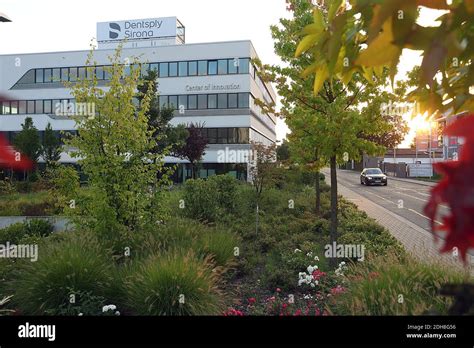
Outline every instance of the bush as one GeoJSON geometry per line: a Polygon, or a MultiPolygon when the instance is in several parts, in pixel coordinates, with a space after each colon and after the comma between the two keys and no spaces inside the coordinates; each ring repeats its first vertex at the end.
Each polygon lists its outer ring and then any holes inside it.
{"type": "Polygon", "coordinates": [[[15,293],[13,301],[23,314],[30,315],[57,314],[69,303],[71,294],[78,292],[89,292],[95,296],[103,296],[110,285],[112,280],[111,271],[111,259],[99,244],[95,238],[86,234],[72,233],[63,240],[57,243],[44,243],[39,246],[41,255],[36,262],[23,262],[19,264],[17,275],[8,285],[15,293]]]}
{"type": "Polygon", "coordinates": [[[420,315],[430,313],[446,314],[452,300],[441,296],[437,293],[441,286],[448,283],[454,283],[459,284],[463,282],[463,272],[454,270],[448,266],[437,263],[430,264],[419,261],[409,257],[399,257],[393,253],[386,256],[368,257],[365,262],[352,264],[346,274],[348,289],[347,293],[339,296],[335,304],[334,314],[347,315],[420,315]]]}
{"type": "Polygon", "coordinates": [[[213,181],[208,181],[201,179],[195,180],[187,180],[184,186],[184,195],[185,211],[187,216],[202,221],[214,221],[217,215],[218,205],[216,198],[217,184],[213,181]]]}
{"type": "Polygon", "coordinates": [[[30,220],[20,223],[13,224],[0,230],[0,244],[4,244],[8,241],[12,244],[18,244],[27,237],[45,237],[49,235],[53,232],[53,226],[49,221],[36,219],[34,220],[30,220]]]}
{"type": "Polygon", "coordinates": [[[229,175],[216,175],[211,177],[207,179],[212,188],[215,182],[217,196],[216,198],[218,206],[222,209],[230,213],[234,212],[234,208],[236,200],[238,181],[234,178],[229,175]]]}
{"type": "Polygon", "coordinates": [[[201,260],[191,255],[183,256],[177,253],[154,256],[138,266],[130,268],[130,273],[123,283],[126,296],[126,304],[135,314],[142,315],[213,315],[220,314],[222,310],[220,294],[216,286],[216,277],[211,270],[210,260],[201,260]]]}
{"type": "Polygon", "coordinates": [[[12,184],[8,178],[7,178],[3,180],[0,180],[0,195],[10,195],[16,192],[16,189],[14,185],[12,185],[12,184]]]}

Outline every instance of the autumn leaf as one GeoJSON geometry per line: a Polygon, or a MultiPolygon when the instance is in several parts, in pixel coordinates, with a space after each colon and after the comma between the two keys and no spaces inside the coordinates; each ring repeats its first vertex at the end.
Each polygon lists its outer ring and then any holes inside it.
{"type": "Polygon", "coordinates": [[[402,50],[397,46],[393,44],[393,39],[392,22],[389,18],[385,23],[383,27],[383,32],[370,44],[368,48],[362,51],[356,61],[357,65],[374,67],[376,66],[385,65],[390,63],[400,55],[402,50]]]}
{"type": "Polygon", "coordinates": [[[433,79],[435,75],[438,71],[446,55],[447,51],[446,47],[438,41],[434,41],[432,46],[430,48],[426,53],[423,59],[421,69],[421,82],[424,84],[433,85],[433,79]]]}
{"type": "Polygon", "coordinates": [[[326,64],[321,64],[316,70],[314,85],[314,86],[313,90],[315,95],[317,95],[321,89],[324,83],[329,76],[329,73],[328,68],[326,64]]]}
{"type": "Polygon", "coordinates": [[[313,35],[308,35],[304,37],[298,45],[298,46],[295,53],[295,57],[299,57],[303,53],[310,49],[313,44],[318,41],[319,35],[315,34],[311,34],[313,35]]]}

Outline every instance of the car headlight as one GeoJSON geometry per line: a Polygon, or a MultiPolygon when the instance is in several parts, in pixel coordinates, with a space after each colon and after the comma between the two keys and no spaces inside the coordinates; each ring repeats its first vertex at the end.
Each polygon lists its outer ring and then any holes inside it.
{"type": "Polygon", "coordinates": [[[369,176],[368,178],[367,176],[368,180],[372,180],[372,177],[369,176]]]}

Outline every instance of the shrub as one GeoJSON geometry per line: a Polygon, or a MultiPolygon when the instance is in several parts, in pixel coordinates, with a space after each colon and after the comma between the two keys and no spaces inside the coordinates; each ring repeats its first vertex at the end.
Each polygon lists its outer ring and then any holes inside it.
{"type": "Polygon", "coordinates": [[[229,175],[218,175],[214,176],[211,176],[208,181],[212,188],[215,182],[217,196],[216,198],[218,206],[224,210],[230,213],[234,212],[234,206],[235,206],[238,183],[238,181],[229,175]]]}
{"type": "Polygon", "coordinates": [[[67,305],[73,292],[90,292],[95,296],[103,296],[106,290],[110,285],[112,279],[111,274],[111,260],[100,246],[96,239],[87,234],[72,233],[67,238],[57,243],[44,243],[40,245],[40,256],[37,262],[24,262],[19,265],[18,273],[8,286],[16,292],[12,302],[25,314],[30,315],[55,314],[67,305]]]}
{"type": "Polygon", "coordinates": [[[211,270],[209,260],[201,260],[191,255],[184,256],[178,253],[172,253],[152,257],[138,266],[130,268],[130,273],[124,282],[127,306],[136,314],[141,315],[211,315],[221,313],[222,308],[220,295],[216,286],[216,277],[211,270]]]}
{"type": "Polygon", "coordinates": [[[187,180],[184,186],[184,193],[185,211],[187,216],[196,219],[203,221],[214,221],[217,215],[218,205],[216,198],[217,184],[213,181],[208,181],[201,179],[195,180],[187,180]]]}
{"type": "Polygon", "coordinates": [[[231,262],[235,260],[235,248],[239,245],[237,240],[234,235],[228,232],[213,229],[208,231],[207,231],[199,236],[196,243],[197,245],[198,254],[211,257],[217,265],[222,266],[230,265],[231,262]]]}
{"type": "Polygon", "coordinates": [[[16,223],[7,227],[0,229],[0,244],[5,244],[6,242],[10,242],[11,244],[15,244],[19,243],[19,241],[27,235],[27,230],[24,223],[16,223]]]}
{"type": "Polygon", "coordinates": [[[49,235],[53,232],[53,227],[51,223],[45,220],[36,219],[14,224],[13,224],[0,230],[0,244],[5,244],[7,241],[13,244],[18,244],[27,237],[45,237],[49,235]]]}
{"type": "Polygon", "coordinates": [[[16,188],[15,187],[7,177],[6,179],[2,180],[0,180],[0,195],[10,195],[16,192],[16,188]]]}
{"type": "Polygon", "coordinates": [[[386,256],[368,257],[365,262],[352,264],[346,274],[349,291],[336,299],[334,314],[349,315],[419,315],[434,312],[446,315],[451,302],[448,298],[439,296],[437,292],[441,286],[447,283],[463,283],[463,273],[455,270],[451,267],[437,263],[428,264],[409,257],[399,257],[393,254],[389,254],[386,256]]]}

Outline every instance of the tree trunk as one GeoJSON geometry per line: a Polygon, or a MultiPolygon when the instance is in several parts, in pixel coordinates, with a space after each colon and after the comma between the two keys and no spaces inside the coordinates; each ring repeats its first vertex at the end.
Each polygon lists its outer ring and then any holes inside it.
{"type": "Polygon", "coordinates": [[[320,181],[320,173],[318,170],[316,173],[315,184],[316,202],[315,210],[315,214],[318,215],[320,214],[321,206],[321,200],[320,181]]]}
{"type": "MultiPolygon", "coordinates": [[[[332,156],[330,159],[330,164],[331,186],[331,212],[330,235],[330,244],[332,245],[337,239],[338,217],[337,215],[338,211],[338,201],[337,178],[337,163],[336,156],[332,156]]],[[[330,266],[336,266],[338,261],[334,257],[330,259],[330,266]]]]}

